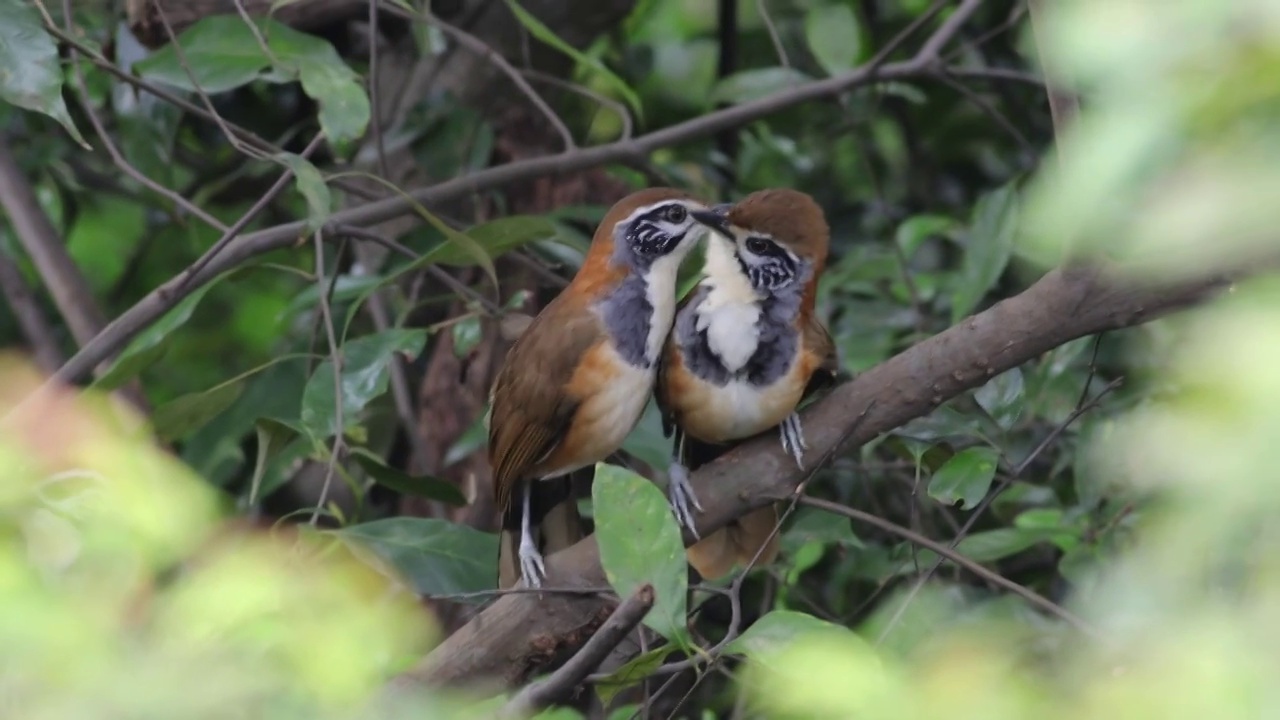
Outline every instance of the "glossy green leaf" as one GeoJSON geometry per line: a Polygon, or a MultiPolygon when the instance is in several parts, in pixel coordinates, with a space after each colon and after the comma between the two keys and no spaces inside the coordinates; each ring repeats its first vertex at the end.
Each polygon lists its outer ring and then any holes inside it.
{"type": "Polygon", "coordinates": [[[805,19],[805,36],[811,52],[821,67],[830,75],[834,76],[850,70],[856,62],[860,52],[861,39],[853,10],[848,4],[841,2],[815,5],[808,12],[805,19]]]}
{"type": "Polygon", "coordinates": [[[686,615],[687,568],[680,530],[663,492],[653,483],[641,476],[621,467],[600,463],[596,465],[592,494],[597,539],[602,564],[610,584],[621,597],[629,597],[643,584],[652,584],[655,592],[655,603],[643,623],[670,640],[687,641],[686,615]]]}
{"type": "Polygon", "coordinates": [[[593,684],[602,703],[606,705],[620,692],[641,682],[651,675],[673,651],[672,647],[664,646],[640,654],[623,665],[603,679],[593,684]]]}
{"type": "Polygon", "coordinates": [[[202,392],[185,395],[177,398],[156,408],[153,415],[153,423],[157,436],[164,440],[178,440],[202,426],[227,409],[243,392],[245,384],[242,380],[223,384],[202,392]]]}
{"type": "Polygon", "coordinates": [[[186,65],[185,69],[170,44],[133,66],[146,79],[162,82],[182,89],[195,91],[192,79],[207,93],[223,92],[258,80],[273,82],[300,81],[304,92],[319,103],[320,126],[332,142],[348,141],[363,134],[370,118],[370,105],[358,75],[345,64],[328,41],[265,18],[255,20],[260,35],[266,40],[266,49],[250,26],[235,13],[205,17],[178,35],[186,65]]]}
{"type": "Polygon", "coordinates": [[[353,454],[355,460],[365,472],[379,484],[404,494],[435,500],[459,507],[467,504],[466,498],[453,483],[431,476],[412,476],[389,466],[366,451],[358,451],[353,454]]]}
{"type": "Polygon", "coordinates": [[[474,350],[484,336],[480,316],[472,315],[453,324],[451,332],[455,355],[460,358],[465,358],[474,350]]]}
{"type": "Polygon", "coordinates": [[[995,476],[1000,456],[996,450],[985,446],[976,446],[959,451],[935,472],[928,486],[928,494],[939,502],[950,505],[960,502],[963,509],[973,509],[985,496],[995,476]]]}
{"type": "Polygon", "coordinates": [[[545,24],[522,7],[514,0],[504,0],[522,25],[528,30],[533,37],[570,57],[578,64],[592,69],[610,86],[619,93],[639,118],[643,118],[643,107],[637,94],[619,77],[598,60],[584,54],[561,39],[545,24]]]}
{"type": "Polygon", "coordinates": [[[992,378],[974,393],[974,397],[976,401],[1000,427],[1009,430],[1022,414],[1025,403],[1024,392],[1024,378],[1020,368],[1014,368],[992,378]]]}
{"type": "Polygon", "coordinates": [[[913,257],[917,251],[929,238],[939,235],[949,235],[953,233],[958,225],[957,221],[947,216],[926,214],[912,216],[899,225],[895,234],[895,241],[902,250],[907,259],[913,257]]]}
{"type": "Polygon", "coordinates": [[[853,636],[852,632],[846,628],[802,612],[786,610],[774,610],[762,616],[737,638],[732,641],[725,649],[726,653],[745,655],[749,657],[767,654],[779,649],[803,637],[816,634],[827,635],[832,633],[853,636]]]}
{"type": "Polygon", "coordinates": [[[957,323],[972,312],[989,290],[995,286],[1006,267],[1012,254],[1017,226],[1018,197],[1014,184],[1010,183],[982,197],[975,206],[959,281],[952,298],[952,324],[957,323]]]}
{"type": "Polygon", "coordinates": [[[349,526],[332,532],[348,543],[365,557],[393,570],[418,593],[426,595],[441,595],[477,592],[493,588],[497,577],[498,535],[480,531],[468,526],[434,518],[396,517],[349,526]]]}
{"type": "Polygon", "coordinates": [[[292,153],[282,153],[277,156],[294,172],[294,184],[307,203],[308,210],[307,227],[308,232],[315,232],[326,222],[333,209],[332,195],[320,171],[307,159],[292,153]]]}
{"type": "MultiPolygon", "coordinates": [[[[515,215],[480,224],[467,229],[466,234],[491,258],[496,258],[507,252],[533,242],[550,239],[556,237],[556,227],[549,219],[539,216],[515,215]]],[[[432,259],[435,263],[456,266],[470,266],[476,264],[474,256],[456,245],[446,245],[433,252],[432,259]]]]}
{"type": "Polygon", "coordinates": [[[743,103],[776,93],[794,85],[810,81],[814,79],[802,72],[789,67],[772,67],[742,71],[726,77],[716,84],[711,93],[711,101],[735,104],[743,103]]]}
{"type": "Polygon", "coordinates": [[[795,512],[789,528],[781,535],[780,544],[784,554],[790,555],[809,543],[816,543],[820,546],[835,545],[861,547],[864,543],[854,534],[849,518],[808,507],[803,507],[795,512]]]}
{"type": "Polygon", "coordinates": [[[0,0],[0,98],[19,107],[45,114],[59,122],[80,145],[89,148],[70,116],[62,95],[63,76],[57,51],[52,38],[47,34],[34,4],[26,0],[0,0]]]}
{"type": "Polygon", "coordinates": [[[976,562],[993,562],[1015,554],[1042,542],[1049,541],[1062,530],[1036,528],[1002,528],[994,530],[975,533],[963,539],[956,547],[957,552],[976,562]]]}
{"type": "Polygon", "coordinates": [[[163,355],[170,335],[186,323],[205,294],[220,281],[230,274],[223,275],[195,290],[131,341],[112,365],[92,386],[101,389],[113,389],[121,386],[163,355]]]}
{"type": "MultiPolygon", "coordinates": [[[[420,350],[426,337],[426,330],[394,329],[348,341],[340,348],[341,356],[340,376],[343,420],[344,427],[353,423],[357,415],[369,402],[386,392],[389,380],[390,362],[396,352],[415,352],[420,350]]],[[[330,437],[339,431],[334,368],[331,358],[319,364],[312,373],[303,392],[300,421],[318,438],[330,437]]]]}

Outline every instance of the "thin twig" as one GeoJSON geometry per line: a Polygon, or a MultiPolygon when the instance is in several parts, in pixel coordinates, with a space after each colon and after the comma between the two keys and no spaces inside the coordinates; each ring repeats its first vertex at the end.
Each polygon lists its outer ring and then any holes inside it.
{"type": "Polygon", "coordinates": [[[517,69],[488,44],[460,28],[443,21],[433,14],[416,14],[395,6],[388,6],[387,11],[410,20],[425,22],[436,27],[464,47],[486,59],[509,78],[547,120],[563,142],[565,151],[571,151],[577,147],[572,134],[559,116],[528,83],[517,69]]]}
{"type": "Polygon", "coordinates": [[[1069,611],[1027,588],[1005,578],[946,546],[900,525],[859,510],[830,501],[811,497],[802,497],[800,504],[847,517],[853,520],[871,525],[927,549],[975,574],[980,578],[1020,596],[1032,604],[1060,618],[1091,638],[1100,638],[1100,634],[1086,622],[1069,611]]]}
{"type": "MultiPolygon", "coordinates": [[[[477,303],[490,315],[498,315],[503,312],[501,307],[479,292],[459,281],[447,272],[435,265],[427,265],[424,269],[448,288],[467,301],[477,303]]],[[[370,230],[348,225],[333,226],[333,231],[360,240],[370,241],[396,252],[412,260],[417,260],[419,255],[397,241],[370,230]]]]}
{"type": "Polygon", "coordinates": [[[766,6],[766,0],[756,0],[756,6],[758,14],[766,29],[779,61],[780,66],[787,68],[791,67],[789,61],[785,48],[775,24],[766,6]]]}
{"type": "MultiPolygon", "coordinates": [[[[1081,416],[1096,406],[1108,394],[1122,383],[1123,378],[1118,378],[1106,386],[1088,403],[1081,402],[1065,420],[1054,427],[1020,463],[989,492],[982,499],[969,515],[966,521],[957,531],[946,547],[954,551],[987,509],[1012,483],[1019,479],[1034,460],[1042,453],[1072,424],[1081,416]]],[[[942,564],[944,558],[938,557],[913,585],[888,621],[877,639],[877,643],[882,642],[900,621],[909,605],[942,564]]],[[[1085,383],[1086,393],[1091,377],[1085,383]]]]}
{"type": "Polygon", "coordinates": [[[624,602],[620,604],[598,630],[575,654],[572,658],[546,679],[528,685],[507,703],[500,713],[500,717],[517,718],[531,715],[564,697],[584,680],[622,640],[631,630],[637,626],[653,606],[655,598],[653,586],[647,584],[642,586],[624,602]]]}
{"type": "MultiPolygon", "coordinates": [[[[294,177],[293,169],[287,165],[284,171],[276,181],[232,226],[226,229],[221,237],[192,265],[184,271],[180,278],[179,290],[184,288],[187,281],[199,274],[221,252],[236,238],[240,231],[274,200],[294,177]]],[[[300,153],[301,158],[306,159],[317,149],[324,138],[324,134],[321,130],[300,153]]]]}
{"type": "MultiPolygon", "coordinates": [[[[345,425],[342,380],[342,355],[337,341],[335,325],[329,300],[329,290],[321,285],[319,295],[319,305],[328,343],[333,372],[335,403],[335,418],[336,428],[323,482],[321,492],[308,523],[313,527],[317,524],[321,509],[326,502],[338,461],[344,450],[345,425]]],[[[314,234],[315,270],[316,282],[323,285],[326,277],[324,259],[323,230],[317,230],[314,234]]]]}
{"type": "Polygon", "coordinates": [[[523,69],[519,71],[528,78],[552,85],[586,97],[613,111],[618,117],[622,125],[622,129],[619,139],[624,140],[629,139],[633,136],[634,124],[632,119],[624,104],[590,89],[580,84],[570,82],[556,76],[533,69],[523,69]]]}
{"type": "MultiPolygon", "coordinates": [[[[221,231],[225,231],[226,227],[222,222],[174,191],[156,182],[134,167],[121,153],[110,136],[94,108],[79,61],[79,52],[73,47],[69,47],[69,56],[77,97],[85,114],[115,165],[127,175],[154,192],[166,198],[193,216],[221,231]]],[[[66,33],[71,36],[75,35],[71,0],[63,0],[63,9],[66,25],[66,33]]]]}
{"type": "Polygon", "coordinates": [[[378,0],[369,0],[369,12],[368,17],[369,31],[368,35],[369,49],[369,88],[372,113],[370,125],[373,137],[377,166],[381,175],[384,179],[390,180],[382,125],[383,117],[380,104],[379,71],[378,67],[379,23],[378,0]]]}

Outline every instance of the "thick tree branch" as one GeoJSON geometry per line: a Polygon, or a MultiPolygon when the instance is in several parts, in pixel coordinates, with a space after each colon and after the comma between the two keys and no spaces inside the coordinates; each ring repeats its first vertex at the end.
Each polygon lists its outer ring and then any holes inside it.
{"type": "MultiPolygon", "coordinates": [[[[935,76],[939,52],[982,1],[965,0],[926,43],[926,49],[907,61],[880,65],[878,58],[843,75],[800,85],[759,99],[719,110],[639,137],[498,166],[407,193],[332,214],[333,225],[370,225],[393,219],[410,212],[415,202],[429,206],[533,177],[571,172],[609,163],[639,158],[653,151],[743,125],[770,114],[809,101],[830,97],[873,82],[935,76]]],[[[116,351],[196,289],[254,257],[294,244],[306,235],[305,221],[296,221],[239,237],[199,272],[192,275],[184,271],[152,292],[114,321],[67,362],[53,378],[58,382],[73,382],[83,377],[92,367],[116,351]]]]}
{"type": "MultiPolygon", "coordinates": [[[[1051,271],[1029,289],[917,345],[839,387],[804,413],[809,463],[844,447],[855,447],[930,411],[948,400],[1073,339],[1103,331],[1136,325],[1210,297],[1226,283],[1220,278],[1156,287],[1119,274],[1076,265],[1051,271]]],[[[547,647],[564,647],[603,606],[599,598],[521,594],[503,597],[442,643],[415,669],[395,680],[395,686],[448,685],[493,679],[515,686],[539,669],[547,647]]],[[[770,434],[745,444],[695,473],[692,479],[705,510],[698,518],[698,531],[704,536],[754,509],[788,498],[811,469],[799,469],[770,434]]],[[[599,586],[605,582],[593,535],[546,559],[551,583],[557,586],[599,586]]],[[[686,545],[694,539],[686,532],[686,545]]]]}

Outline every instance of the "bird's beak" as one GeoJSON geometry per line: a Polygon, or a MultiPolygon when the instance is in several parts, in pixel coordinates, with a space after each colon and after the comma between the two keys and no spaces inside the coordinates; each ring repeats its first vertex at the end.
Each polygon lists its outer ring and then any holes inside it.
{"type": "Polygon", "coordinates": [[[726,203],[714,206],[707,210],[696,210],[689,213],[694,220],[715,232],[731,240],[734,238],[730,230],[726,216],[728,211],[733,205],[726,203]]]}

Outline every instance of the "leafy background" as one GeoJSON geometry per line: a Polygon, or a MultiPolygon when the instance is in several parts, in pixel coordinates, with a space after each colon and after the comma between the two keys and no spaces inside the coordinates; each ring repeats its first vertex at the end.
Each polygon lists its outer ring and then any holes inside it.
{"type": "MultiPolygon", "coordinates": [[[[407,666],[493,595],[496,547],[481,428],[488,382],[509,342],[509,311],[534,312],[571,276],[604,209],[628,190],[661,181],[730,201],[760,187],[796,186],[825,206],[835,242],[819,300],[847,371],[857,373],[1027,286],[1068,252],[1105,254],[1145,281],[1270,260],[1279,148],[1275,139],[1280,16],[1270,2],[1064,0],[1031,31],[1026,2],[987,0],[940,55],[940,71],[868,84],[603,167],[555,173],[416,205],[409,221],[330,223],[333,213],[496,165],[562,151],[564,135],[474,42],[497,45],[524,83],[537,87],[577,146],[606,143],[850,71],[886,48],[905,59],[953,8],[949,3],[824,0],[721,3],[675,0],[600,3],[595,14],[513,2],[382,2],[375,34],[366,2],[332,15],[277,2],[274,19],[226,14],[199,19],[104,2],[58,6],[0,0],[0,173],[7,183],[0,249],[8,312],[0,312],[0,345],[29,349],[47,373],[155,289],[182,280],[223,237],[303,220],[290,240],[203,283],[93,372],[92,393],[23,400],[39,381],[26,364],[7,359],[0,387],[5,468],[0,573],[5,701],[29,717],[160,712],[211,717],[250,707],[266,716],[350,717],[389,673],[407,666]],[[1085,109],[1056,142],[1040,67],[1082,95],[1085,109]],[[13,203],[44,216],[48,231],[33,230],[13,203]],[[34,311],[46,333],[34,337],[21,312],[34,311]],[[897,36],[918,21],[926,28],[899,46],[897,36]],[[55,676],[75,691],[51,693],[55,676]]],[[[1265,277],[1192,315],[1071,342],[830,463],[809,486],[812,496],[871,513],[905,532],[888,532],[812,505],[798,508],[783,525],[781,560],[715,586],[688,587],[680,552],[647,552],[675,537],[661,494],[628,469],[604,467],[582,507],[598,520],[605,568],[620,595],[647,581],[659,592],[646,626],[672,643],[631,661],[558,714],[732,717],[897,716],[1256,716],[1276,707],[1273,537],[1276,289],[1265,277]],[[929,538],[985,568],[974,574],[908,538],[929,538]],[[1019,587],[1046,597],[1060,613],[1032,608],[1019,587]],[[687,654],[699,672],[670,672],[687,654]]],[[[627,464],[643,475],[665,464],[667,446],[651,411],[627,443],[627,464]]],[[[409,710],[487,715],[494,702],[426,693],[409,710]]]]}

